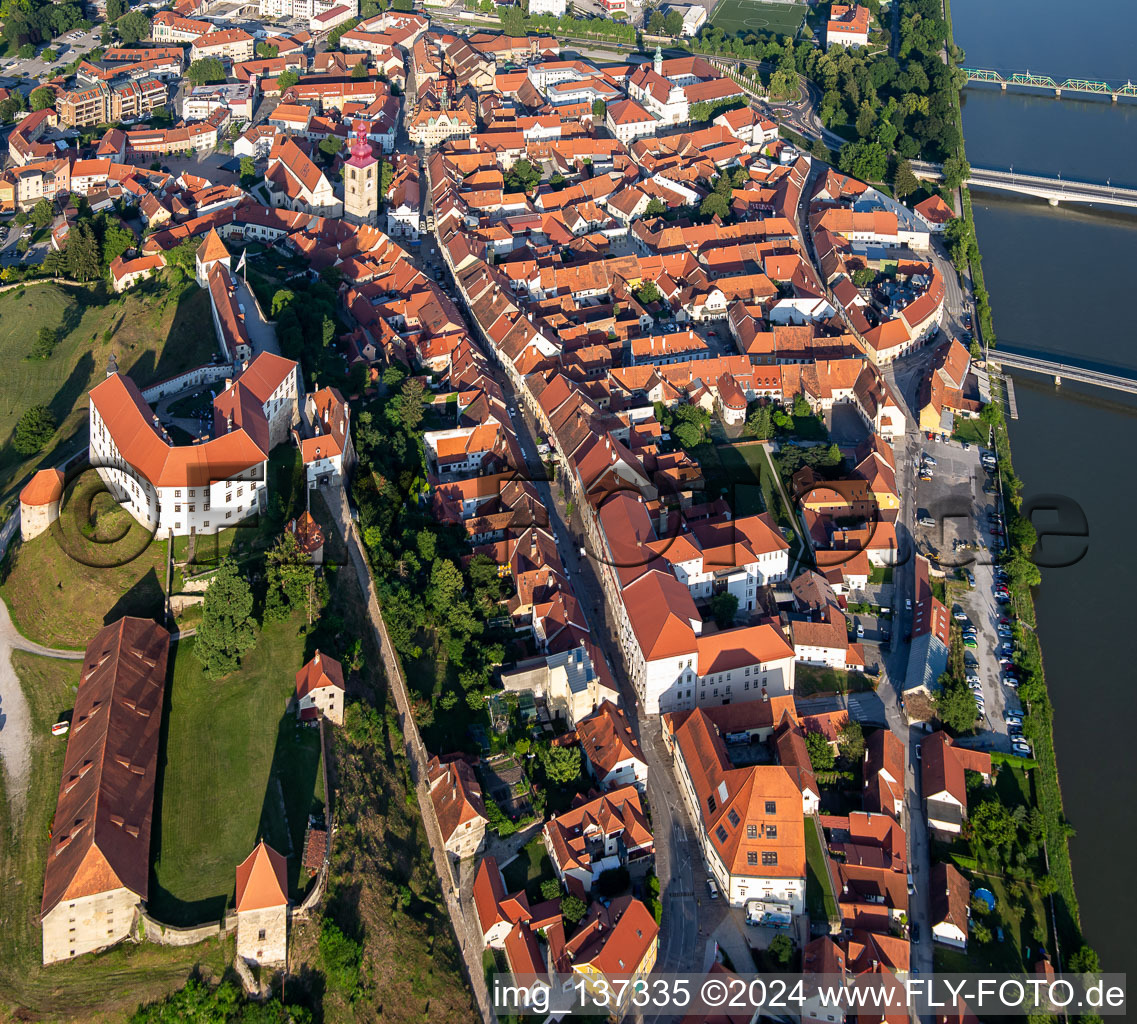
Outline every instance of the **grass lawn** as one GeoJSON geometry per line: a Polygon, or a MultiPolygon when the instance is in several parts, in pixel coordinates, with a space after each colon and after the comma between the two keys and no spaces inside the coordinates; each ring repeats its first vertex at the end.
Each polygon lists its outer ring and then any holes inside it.
{"type": "Polygon", "coordinates": [[[806,5],[769,2],[762,0],[719,0],[710,22],[727,33],[751,31],[757,31],[796,36],[807,11],[806,5]]]}
{"type": "Polygon", "coordinates": [[[181,641],[171,651],[170,678],[163,729],[163,753],[156,799],[154,848],[157,852],[149,906],[158,919],[179,925],[220,918],[235,888],[234,870],[261,837],[288,858],[290,887],[295,894],[307,815],[315,803],[319,755],[318,730],[301,726],[285,711],[294,686],[294,675],[306,658],[305,641],[298,633],[301,618],[265,626],[239,672],[220,680],[206,680],[193,654],[193,639],[181,641]]]}
{"type": "Polygon", "coordinates": [[[104,377],[108,356],[113,350],[120,368],[142,386],[208,361],[216,349],[207,293],[191,281],[172,289],[155,280],[121,297],[111,295],[103,284],[84,287],[49,284],[35,285],[0,294],[0,356],[6,369],[0,384],[0,496],[7,496],[30,470],[59,461],[48,453],[26,458],[10,446],[17,419],[31,404],[48,404],[60,425],[54,444],[61,444],[86,423],[88,389],[104,377]],[[57,329],[61,338],[49,360],[32,360],[27,357],[41,325],[57,329]]]}
{"type": "Polygon", "coordinates": [[[7,1019],[70,1019],[88,1021],[121,1021],[143,1001],[153,999],[181,986],[196,967],[204,974],[220,978],[233,954],[232,943],[214,940],[188,948],[125,945],[103,953],[80,957],[74,962],[45,967],[41,963],[41,936],[39,921],[48,828],[54,813],[67,739],[50,737],[50,727],[62,712],[73,707],[80,663],[51,659],[16,651],[11,658],[29,704],[31,717],[31,770],[24,814],[20,823],[11,820],[7,798],[0,799],[0,821],[4,825],[0,848],[0,936],[0,1017],[7,1019]]]}
{"type": "Polygon", "coordinates": [[[954,421],[954,427],[952,435],[952,440],[966,441],[981,447],[986,447],[989,441],[989,427],[977,419],[970,419],[957,416],[954,421]]]}
{"type": "Polygon", "coordinates": [[[858,672],[848,672],[828,667],[799,664],[795,668],[795,693],[803,697],[826,693],[843,693],[871,691],[874,687],[868,677],[858,672]]]}
{"type": "Polygon", "coordinates": [[[166,542],[149,542],[149,534],[103,492],[92,498],[97,488],[97,475],[92,471],[76,479],[65,495],[58,530],[53,529],[26,543],[14,544],[6,560],[6,572],[0,592],[19,631],[29,639],[55,647],[83,648],[100,627],[124,615],[159,616],[164,598],[166,542]]]}
{"type": "Polygon", "coordinates": [[[530,903],[544,901],[541,892],[541,883],[548,879],[555,879],[556,877],[540,834],[538,834],[520,851],[517,857],[502,870],[508,892],[515,892],[524,888],[530,903]]]}
{"type": "Polygon", "coordinates": [[[724,496],[737,517],[769,511],[780,526],[791,526],[791,516],[781,499],[761,445],[726,445],[716,446],[708,442],[698,446],[688,453],[697,460],[704,475],[705,501],[724,496]]]}
{"type": "Polygon", "coordinates": [[[818,837],[818,832],[812,819],[806,818],[804,827],[807,858],[806,903],[808,912],[814,921],[826,921],[834,919],[838,913],[825,860],[825,856],[818,837]]]}
{"type": "Polygon", "coordinates": [[[876,585],[891,583],[893,580],[893,566],[875,566],[874,564],[871,568],[869,583],[876,585]]]}

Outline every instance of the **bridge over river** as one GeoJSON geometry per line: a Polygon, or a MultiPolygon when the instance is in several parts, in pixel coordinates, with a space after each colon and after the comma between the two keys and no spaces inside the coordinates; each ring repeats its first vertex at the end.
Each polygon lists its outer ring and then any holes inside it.
{"type": "Polygon", "coordinates": [[[1137,395],[1137,376],[1131,371],[1106,371],[1094,370],[1045,358],[999,349],[992,349],[987,354],[987,362],[1007,370],[1029,371],[1053,378],[1056,385],[1060,385],[1063,381],[1076,381],[1137,395]]]}
{"type": "Polygon", "coordinates": [[[1083,96],[1088,95],[1110,96],[1112,103],[1123,97],[1137,98],[1137,84],[1128,81],[1123,84],[1114,84],[1101,80],[1068,78],[1060,81],[1046,75],[1018,72],[1004,74],[998,70],[986,69],[960,68],[967,76],[967,84],[983,83],[997,85],[1004,91],[1010,86],[1018,88],[1037,89],[1052,92],[1057,99],[1065,95],[1083,96]]]}
{"type": "MultiPolygon", "coordinates": [[[[1063,203],[1090,203],[1132,208],[1137,208],[1137,189],[1113,185],[1107,180],[1106,185],[1041,175],[1025,174],[1012,170],[1000,170],[973,167],[966,183],[974,187],[1014,192],[1046,199],[1052,207],[1063,203]]],[[[938,164],[913,161],[911,167],[916,177],[934,181],[942,180],[942,168],[938,164]]]]}

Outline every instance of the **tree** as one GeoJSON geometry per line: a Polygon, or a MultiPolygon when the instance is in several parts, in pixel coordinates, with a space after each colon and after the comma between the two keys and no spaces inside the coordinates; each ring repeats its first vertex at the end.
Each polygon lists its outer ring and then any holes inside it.
{"type": "MultiPolygon", "coordinates": [[[[217,58],[211,57],[207,58],[200,58],[192,62],[185,73],[185,78],[195,85],[200,85],[217,82],[224,82],[226,77],[223,63],[217,58]]],[[[281,74],[280,79],[285,77],[281,74]]]]}
{"type": "Polygon", "coordinates": [[[942,682],[946,683],[934,698],[933,703],[937,715],[946,727],[957,733],[969,730],[974,726],[978,713],[978,708],[973,694],[969,688],[958,681],[945,680],[941,677],[942,682]]]}
{"type": "Polygon", "coordinates": [[[247,187],[254,182],[257,176],[256,172],[254,159],[250,156],[246,155],[241,157],[239,170],[241,183],[242,187],[247,187]]]}
{"type": "Polygon", "coordinates": [[[427,596],[431,606],[444,612],[456,601],[464,586],[464,581],[461,572],[451,560],[443,558],[434,561],[431,572],[430,583],[427,596]]]}
{"type": "Polygon", "coordinates": [[[268,583],[265,601],[265,621],[279,621],[287,618],[289,614],[303,607],[308,600],[315,581],[315,568],[292,532],[286,531],[281,535],[276,544],[266,555],[266,574],[268,583]]]}
{"type": "Polygon", "coordinates": [[[898,159],[893,174],[893,189],[898,200],[917,191],[920,187],[919,182],[914,174],[908,161],[904,159],[898,159]]]}
{"type": "Polygon", "coordinates": [[[703,440],[703,431],[695,424],[691,422],[683,422],[676,425],[672,431],[674,437],[684,449],[690,449],[699,445],[703,440]]]}
{"type": "Polygon", "coordinates": [[[44,359],[49,359],[57,343],[57,332],[46,326],[40,326],[31,354],[31,358],[44,359]]]}
{"type": "Polygon", "coordinates": [[[546,775],[551,782],[561,784],[572,782],[580,777],[581,767],[581,752],[579,746],[569,747],[548,747],[543,749],[543,763],[546,775]]]}
{"type": "Polygon", "coordinates": [[[645,217],[659,216],[666,213],[666,207],[662,201],[657,197],[652,197],[645,208],[644,213],[645,217]]]}
{"type": "Polygon", "coordinates": [[[662,294],[654,281],[649,280],[644,283],[635,293],[637,299],[642,305],[647,305],[658,302],[662,299],[662,294]]]}
{"type": "Polygon", "coordinates": [[[604,119],[606,115],[606,102],[600,99],[593,100],[592,108],[593,118],[598,121],[604,119]]]}
{"type": "Polygon", "coordinates": [[[832,770],[835,764],[835,757],[827,739],[819,732],[810,731],[805,734],[806,745],[813,768],[820,771],[832,770]]]}
{"type": "Polygon", "coordinates": [[[194,654],[203,667],[206,677],[213,679],[226,675],[239,667],[241,655],[255,646],[256,640],[255,622],[252,617],[253,595],[249,585],[232,559],[228,557],[220,563],[205,593],[202,622],[195,637],[194,654]]]}
{"type": "Polygon", "coordinates": [[[1007,808],[998,799],[984,800],[978,807],[972,809],[970,820],[971,835],[985,846],[1010,846],[1016,838],[1017,828],[1007,808]]]}
{"type": "Polygon", "coordinates": [[[859,764],[864,756],[865,748],[865,741],[862,727],[857,721],[850,719],[839,733],[837,742],[840,753],[847,764],[859,764]]]}
{"type": "Polygon", "coordinates": [[[561,912],[564,919],[574,926],[579,923],[587,911],[587,908],[583,901],[573,895],[569,895],[562,900],[561,907],[561,912]]]}
{"type": "Polygon", "coordinates": [[[31,222],[36,229],[41,229],[49,225],[54,218],[54,210],[53,205],[48,199],[41,199],[32,210],[31,215],[31,222]]]}
{"type": "Polygon", "coordinates": [[[788,967],[793,955],[793,949],[792,942],[786,934],[778,934],[772,940],[768,948],[768,952],[770,956],[778,966],[784,969],[788,967]]]}
{"type": "Polygon", "coordinates": [[[93,280],[101,276],[103,267],[98,239],[89,219],[80,218],[68,234],[65,252],[68,275],[79,281],[93,280]]]}
{"type": "Polygon", "coordinates": [[[752,437],[762,440],[766,440],[773,436],[774,431],[769,403],[760,402],[749,415],[747,421],[747,431],[752,437]]]}
{"type": "Polygon", "coordinates": [[[952,191],[960,187],[970,175],[971,169],[967,161],[962,157],[954,155],[947,158],[943,164],[943,182],[945,187],[952,191]]]}
{"type": "Polygon", "coordinates": [[[1078,974],[1095,974],[1101,972],[1101,964],[1099,956],[1093,948],[1088,945],[1083,945],[1069,957],[1068,965],[1070,972],[1078,974]]]}
{"type": "Polygon", "coordinates": [[[739,601],[737,596],[727,591],[722,591],[712,597],[710,604],[712,614],[717,625],[722,629],[729,628],[733,623],[738,609],[739,601]]]}
{"type": "Polygon", "coordinates": [[[318,148],[320,152],[326,155],[330,159],[340,152],[343,146],[343,140],[335,136],[328,136],[320,141],[318,148]]]}
{"type": "Polygon", "coordinates": [[[107,221],[103,234],[102,255],[103,262],[108,267],[117,258],[134,248],[136,241],[133,233],[115,218],[107,221]]]}
{"type": "Polygon", "coordinates": [[[368,77],[369,73],[367,66],[361,61],[352,68],[351,77],[354,79],[365,79],[368,77]]]}
{"type": "Polygon", "coordinates": [[[875,280],[877,275],[876,271],[868,267],[864,267],[854,270],[852,279],[853,283],[859,288],[869,287],[875,280]]]}
{"type": "Polygon", "coordinates": [[[33,406],[24,412],[16,426],[13,439],[13,448],[22,455],[31,455],[43,449],[56,431],[57,423],[55,416],[47,406],[42,404],[33,406]]]}
{"type": "Polygon", "coordinates": [[[651,35],[662,35],[666,30],[664,14],[658,10],[653,11],[648,21],[647,30],[651,35]]]}
{"type": "Polygon", "coordinates": [[[295,85],[299,82],[299,76],[294,70],[286,70],[279,75],[277,79],[278,88],[282,92],[295,85]]]}
{"type": "Polygon", "coordinates": [[[561,895],[561,887],[556,878],[543,880],[540,887],[543,900],[550,901],[556,899],[561,895]]]}
{"type": "Polygon", "coordinates": [[[416,430],[423,417],[423,404],[424,386],[421,379],[412,376],[403,383],[399,396],[395,399],[393,404],[397,404],[396,413],[397,419],[409,433],[413,434],[416,430]]]}
{"type": "Polygon", "coordinates": [[[670,10],[664,19],[666,32],[669,36],[676,37],[682,35],[683,23],[683,17],[678,11],[670,10]]]}
{"type": "Polygon", "coordinates": [[[35,57],[35,46],[29,43],[19,47],[18,56],[22,59],[30,59],[35,57]]]}
{"type": "MultiPolygon", "coordinates": [[[[131,11],[118,20],[115,26],[120,38],[124,44],[130,45],[150,36],[151,28],[151,23],[149,18],[139,11],[131,11]]],[[[224,80],[223,75],[220,80],[224,80]]]]}
{"type": "Polygon", "coordinates": [[[709,218],[717,216],[721,219],[726,219],[730,212],[730,204],[728,199],[719,192],[712,192],[702,200],[699,210],[702,215],[709,218]]]}
{"type": "Polygon", "coordinates": [[[865,182],[874,182],[883,181],[887,168],[887,153],[879,141],[860,141],[848,143],[841,148],[839,165],[841,170],[865,182]]]}
{"type": "Polygon", "coordinates": [[[128,7],[126,0],[107,0],[105,13],[107,21],[111,23],[117,22],[127,11],[128,7]]]}
{"type": "Polygon", "coordinates": [[[30,96],[31,110],[37,111],[53,107],[55,102],[55,94],[53,90],[44,86],[40,86],[31,92],[30,96]]]}
{"type": "Polygon", "coordinates": [[[324,918],[321,924],[318,946],[323,963],[326,979],[331,988],[350,998],[358,990],[363,950],[362,944],[348,936],[330,919],[324,918]]]}
{"type": "Polygon", "coordinates": [[[256,52],[257,56],[266,59],[271,59],[276,58],[279,54],[279,50],[278,46],[264,42],[261,42],[256,45],[256,52]]]}

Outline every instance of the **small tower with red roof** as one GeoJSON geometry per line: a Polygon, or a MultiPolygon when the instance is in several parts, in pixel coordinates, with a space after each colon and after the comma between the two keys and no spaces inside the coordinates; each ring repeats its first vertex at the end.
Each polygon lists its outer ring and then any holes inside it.
{"type": "Polygon", "coordinates": [[[344,215],[347,220],[356,224],[376,225],[379,202],[379,185],[380,175],[378,161],[374,155],[367,134],[367,125],[360,121],[359,130],[351,147],[350,156],[343,166],[344,196],[344,215]]]}

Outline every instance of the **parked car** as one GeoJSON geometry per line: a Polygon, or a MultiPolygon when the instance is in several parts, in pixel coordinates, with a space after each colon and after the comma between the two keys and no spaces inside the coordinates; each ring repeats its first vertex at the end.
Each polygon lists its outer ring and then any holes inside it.
{"type": "Polygon", "coordinates": [[[972,650],[977,649],[978,645],[975,636],[966,636],[963,641],[965,648],[972,649],[972,650]]]}
{"type": "Polygon", "coordinates": [[[1005,709],[1004,714],[1004,720],[1009,723],[1022,723],[1022,713],[1011,709],[1005,709]]]}
{"type": "Polygon", "coordinates": [[[932,466],[937,466],[937,462],[934,457],[925,452],[923,455],[924,462],[932,466]]]}
{"type": "Polygon", "coordinates": [[[865,633],[863,625],[859,624],[856,627],[856,634],[858,638],[863,638],[865,633]]]}
{"type": "Polygon", "coordinates": [[[1025,740],[1017,738],[1011,742],[1012,752],[1020,756],[1027,757],[1031,757],[1033,752],[1031,747],[1025,740]]]}
{"type": "Polygon", "coordinates": [[[973,573],[970,569],[966,569],[965,573],[969,586],[974,587],[976,581],[973,573]]]}
{"type": "Polygon", "coordinates": [[[965,611],[958,609],[953,614],[953,616],[957,621],[966,622],[968,621],[968,617],[965,611]]]}
{"type": "Polygon", "coordinates": [[[717,900],[719,897],[719,890],[714,879],[707,878],[707,887],[710,900],[717,900]]]}
{"type": "Polygon", "coordinates": [[[1023,737],[1023,730],[1021,725],[1011,723],[1008,726],[1007,733],[1013,739],[1015,739],[1023,737]]]}
{"type": "Polygon", "coordinates": [[[969,451],[971,447],[970,443],[966,441],[962,442],[962,447],[964,451],[969,451]]]}
{"type": "Polygon", "coordinates": [[[934,528],[936,524],[935,520],[930,516],[921,516],[918,521],[919,525],[930,528],[934,528]]]}

